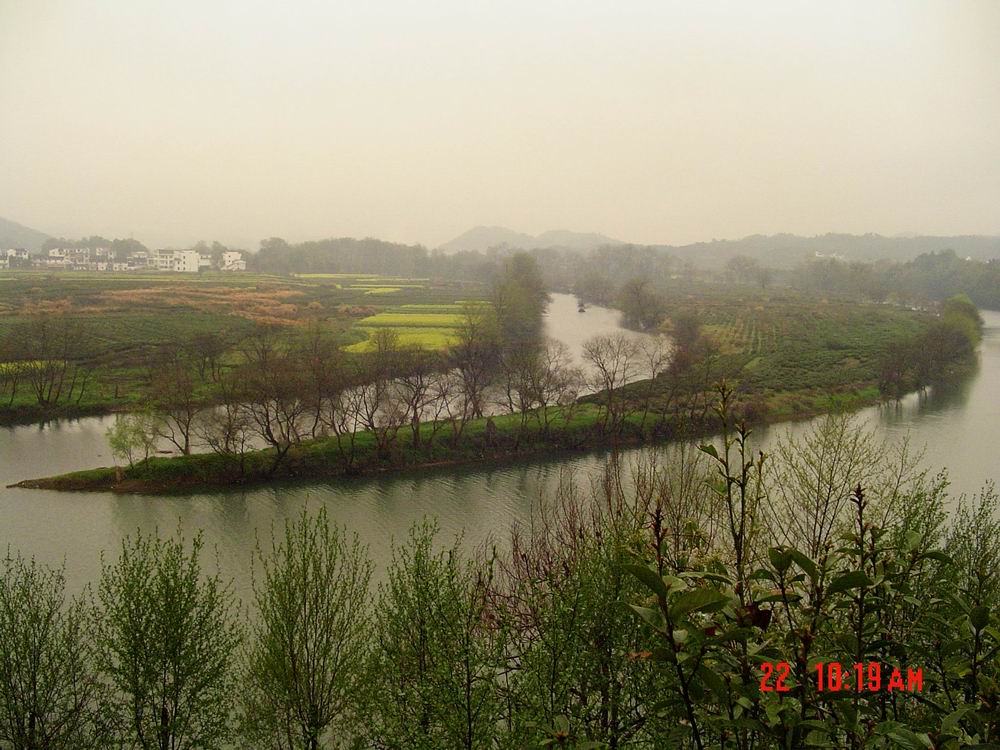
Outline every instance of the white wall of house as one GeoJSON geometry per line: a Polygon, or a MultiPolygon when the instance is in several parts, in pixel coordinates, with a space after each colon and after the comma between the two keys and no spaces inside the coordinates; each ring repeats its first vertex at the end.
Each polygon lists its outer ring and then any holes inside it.
{"type": "Polygon", "coordinates": [[[178,272],[191,273],[197,273],[199,269],[200,255],[197,251],[188,250],[174,251],[174,270],[178,272]]]}
{"type": "Polygon", "coordinates": [[[156,252],[154,256],[155,260],[155,267],[159,270],[169,271],[173,270],[174,262],[174,255],[173,251],[160,250],[156,252]]]}
{"type": "Polygon", "coordinates": [[[246,270],[246,264],[241,253],[236,251],[227,251],[222,254],[222,262],[221,264],[222,270],[231,271],[241,271],[246,270]]]}

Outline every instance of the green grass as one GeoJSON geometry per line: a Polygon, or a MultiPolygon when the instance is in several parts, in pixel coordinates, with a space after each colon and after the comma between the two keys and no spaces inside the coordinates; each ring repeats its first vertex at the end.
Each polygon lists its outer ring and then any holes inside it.
{"type": "Polygon", "coordinates": [[[420,311],[412,313],[381,313],[365,318],[358,323],[359,326],[368,328],[379,327],[389,327],[393,328],[400,327],[410,328],[417,327],[442,328],[456,328],[462,325],[464,318],[462,314],[440,313],[428,313],[420,311]]]}
{"type": "MultiPolygon", "coordinates": [[[[462,307],[456,304],[450,305],[432,305],[410,304],[392,308],[390,312],[383,312],[364,318],[356,324],[355,330],[363,332],[368,338],[376,331],[389,329],[395,331],[402,345],[419,347],[432,350],[446,349],[458,340],[458,330],[465,319],[462,307]]],[[[370,338],[348,346],[347,352],[363,352],[370,351],[374,345],[370,338]]]]}
{"type": "MultiPolygon", "coordinates": [[[[455,343],[457,339],[457,334],[454,328],[410,327],[401,326],[392,328],[396,331],[400,345],[409,347],[413,346],[431,350],[443,350],[455,343]]],[[[347,346],[345,350],[349,352],[364,352],[371,351],[375,345],[369,337],[364,340],[347,346]]],[[[359,328],[353,329],[368,336],[379,330],[386,330],[382,328],[359,328]]]]}

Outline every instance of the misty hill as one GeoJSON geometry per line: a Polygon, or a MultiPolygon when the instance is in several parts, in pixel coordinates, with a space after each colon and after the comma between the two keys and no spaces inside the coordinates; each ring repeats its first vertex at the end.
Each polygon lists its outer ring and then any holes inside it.
{"type": "Polygon", "coordinates": [[[738,254],[756,258],[770,266],[787,267],[816,256],[837,257],[847,261],[867,261],[886,260],[903,262],[912,260],[925,253],[952,250],[960,257],[970,257],[977,260],[1000,258],[1000,236],[967,235],[963,236],[919,236],[891,237],[875,234],[858,235],[831,233],[809,237],[787,234],[749,236],[738,240],[718,240],[681,246],[660,246],[700,264],[722,263],[738,254]]]}
{"type": "Polygon", "coordinates": [[[439,249],[449,252],[472,251],[484,251],[495,248],[533,249],[555,247],[568,249],[587,250],[608,245],[620,245],[624,243],[598,233],[584,233],[565,230],[551,230],[536,236],[519,232],[503,227],[477,226],[442,245],[439,249]]]}
{"type": "Polygon", "coordinates": [[[36,230],[0,217],[0,249],[15,248],[25,248],[31,251],[36,252],[40,250],[44,242],[48,239],[48,235],[36,230]]]}

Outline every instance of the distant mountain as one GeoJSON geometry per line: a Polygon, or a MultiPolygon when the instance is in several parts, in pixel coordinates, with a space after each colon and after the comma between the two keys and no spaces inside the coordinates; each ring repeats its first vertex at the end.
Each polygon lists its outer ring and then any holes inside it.
{"type": "Polygon", "coordinates": [[[543,233],[536,238],[538,247],[557,247],[575,249],[589,249],[611,245],[623,245],[623,242],[598,233],[584,233],[565,230],[552,230],[543,233]]]}
{"type": "Polygon", "coordinates": [[[556,230],[548,231],[536,236],[501,227],[478,226],[441,245],[439,249],[449,252],[472,251],[483,251],[493,248],[506,248],[529,249],[556,247],[568,249],[585,250],[608,245],[620,245],[624,243],[601,234],[576,232],[565,230],[556,230]]]}
{"type": "Polygon", "coordinates": [[[36,252],[40,250],[42,245],[49,236],[38,231],[0,217],[0,249],[17,248],[24,248],[36,252]]]}

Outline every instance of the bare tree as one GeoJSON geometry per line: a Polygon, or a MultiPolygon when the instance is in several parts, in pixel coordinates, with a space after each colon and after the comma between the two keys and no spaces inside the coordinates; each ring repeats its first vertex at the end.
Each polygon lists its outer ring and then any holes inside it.
{"type": "Polygon", "coordinates": [[[450,427],[451,433],[451,442],[453,446],[457,445],[469,420],[473,415],[473,405],[465,389],[466,381],[462,374],[457,370],[451,370],[442,378],[435,383],[435,394],[438,399],[437,406],[441,409],[441,414],[450,427]]]}
{"type": "Polygon", "coordinates": [[[92,363],[86,362],[87,327],[82,323],[63,315],[35,317],[15,327],[7,339],[7,354],[19,369],[19,379],[27,385],[39,405],[57,404],[65,394],[67,399],[72,399],[72,389],[64,393],[68,380],[75,388],[79,368],[91,369],[92,363]]]}
{"type": "Polygon", "coordinates": [[[338,450],[347,470],[353,470],[357,454],[357,438],[359,433],[363,428],[361,423],[362,403],[362,392],[356,383],[348,382],[343,391],[336,396],[328,400],[326,409],[324,413],[324,422],[333,432],[335,436],[338,450]]]}
{"type": "Polygon", "coordinates": [[[205,332],[194,335],[187,347],[190,356],[194,363],[199,376],[202,382],[215,382],[219,380],[222,370],[222,359],[229,349],[229,343],[223,335],[215,332],[205,332]]]}
{"type": "Polygon", "coordinates": [[[489,386],[494,381],[500,353],[496,316],[492,308],[480,305],[468,305],[465,310],[462,324],[458,333],[458,342],[449,349],[453,367],[461,374],[462,394],[467,406],[465,410],[470,418],[478,418],[483,416],[489,386]]]}
{"type": "Polygon", "coordinates": [[[514,448],[518,447],[525,431],[527,423],[531,416],[531,411],[537,402],[537,371],[540,366],[540,355],[537,347],[522,346],[505,351],[500,360],[501,383],[499,405],[509,414],[518,416],[519,420],[518,432],[514,448]]]}
{"type": "Polygon", "coordinates": [[[663,413],[668,409],[676,390],[676,379],[672,379],[672,383],[665,383],[660,380],[660,376],[666,371],[672,356],[673,349],[668,339],[663,336],[655,335],[644,339],[640,345],[640,353],[642,370],[641,375],[646,381],[642,401],[642,409],[641,428],[644,430],[654,397],[659,396],[663,413]]]}
{"type": "Polygon", "coordinates": [[[14,360],[14,348],[9,340],[5,340],[0,347],[0,398],[9,389],[8,407],[12,406],[17,394],[18,388],[24,368],[24,364],[14,360]]]}
{"type": "Polygon", "coordinates": [[[181,359],[172,362],[153,376],[151,384],[150,406],[154,414],[159,418],[160,436],[175,446],[182,454],[187,455],[191,453],[196,417],[204,409],[204,405],[197,395],[195,381],[186,362],[181,359]]]}
{"type": "Polygon", "coordinates": [[[303,374],[306,385],[304,395],[312,415],[312,423],[309,432],[313,438],[319,437],[322,430],[329,425],[329,420],[324,415],[325,411],[334,407],[339,393],[344,388],[346,376],[344,370],[342,353],[337,343],[318,325],[314,325],[309,330],[298,347],[297,353],[303,365],[303,374]]]}
{"type": "Polygon", "coordinates": [[[547,338],[537,352],[536,365],[531,371],[531,385],[537,407],[535,413],[544,434],[548,434],[553,411],[562,411],[564,416],[575,405],[583,383],[583,372],[573,365],[572,357],[568,347],[564,342],[547,338]]]}
{"type": "Polygon", "coordinates": [[[361,367],[360,380],[356,387],[357,395],[354,403],[358,413],[358,420],[362,428],[372,433],[375,438],[379,455],[384,456],[389,453],[402,426],[407,422],[408,416],[407,408],[395,384],[395,376],[399,369],[401,352],[397,335],[393,330],[378,330],[373,337],[374,347],[361,367]]]}
{"type": "MultiPolygon", "coordinates": [[[[432,374],[428,388],[428,397],[426,409],[425,423],[430,424],[430,433],[427,437],[427,443],[433,445],[440,430],[446,425],[451,425],[454,431],[456,425],[451,410],[456,401],[463,402],[456,396],[461,384],[460,377],[453,371],[436,372],[432,374]]],[[[458,421],[464,424],[464,418],[458,421]]]]}
{"type": "Polygon", "coordinates": [[[401,373],[397,380],[396,385],[408,415],[411,428],[411,444],[416,449],[420,447],[421,439],[421,424],[429,407],[434,399],[432,388],[437,370],[442,366],[439,359],[433,354],[417,349],[405,349],[401,352],[402,360],[400,367],[401,373]]]}
{"type": "Polygon", "coordinates": [[[247,400],[246,407],[255,434],[275,452],[268,474],[273,475],[292,447],[302,439],[302,419],[309,411],[308,399],[304,397],[303,368],[300,360],[282,344],[272,329],[262,329],[248,339],[244,352],[247,361],[242,373],[245,379],[247,400]]]}
{"type": "Polygon", "coordinates": [[[623,333],[597,336],[585,342],[583,349],[584,357],[591,369],[588,378],[588,385],[598,395],[602,409],[601,424],[604,431],[618,434],[623,429],[627,403],[621,390],[638,375],[640,361],[640,350],[635,338],[623,333]]]}
{"type": "Polygon", "coordinates": [[[215,391],[218,403],[216,407],[202,413],[196,424],[196,435],[212,452],[230,459],[237,465],[240,475],[244,475],[246,470],[246,454],[251,450],[253,441],[253,424],[247,404],[247,395],[239,376],[235,374],[221,374],[217,383],[215,391]]]}

